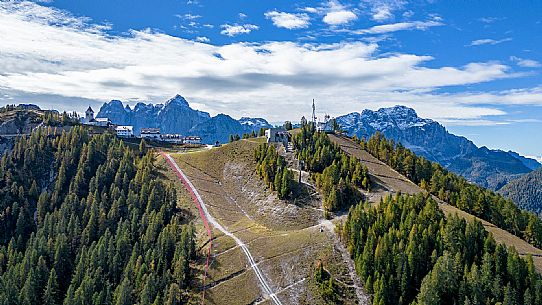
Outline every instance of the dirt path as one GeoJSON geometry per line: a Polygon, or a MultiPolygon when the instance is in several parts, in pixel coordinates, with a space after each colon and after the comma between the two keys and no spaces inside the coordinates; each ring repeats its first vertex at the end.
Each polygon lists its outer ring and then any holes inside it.
{"type": "Polygon", "coordinates": [[[321,225],[333,235],[333,239],[335,248],[340,252],[343,260],[347,265],[350,277],[353,283],[353,287],[355,290],[360,305],[367,305],[371,304],[370,299],[370,295],[366,293],[360,280],[357,274],[355,269],[354,262],[351,258],[347,250],[344,246],[340,241],[334,229],[334,224],[330,220],[322,219],[321,225]]]}
{"type": "Polygon", "coordinates": [[[165,154],[166,157],[173,166],[175,171],[180,174],[189,186],[191,190],[196,197],[209,223],[210,223],[217,229],[227,236],[233,239],[236,243],[242,250],[246,257],[251,267],[254,271],[263,291],[267,296],[273,300],[274,304],[278,305],[282,305],[281,301],[280,301],[276,295],[272,290],[253,257],[245,243],[240,240],[239,238],[229,231],[218,222],[209,212],[203,200],[197,190],[188,178],[180,168],[175,161],[169,154],[165,154]]]}
{"type": "MultiPolygon", "coordinates": [[[[347,250],[339,239],[335,231],[335,226],[332,221],[322,218],[317,226],[325,228],[332,236],[332,240],[335,248],[340,252],[342,258],[348,269],[348,273],[350,277],[353,284],[352,286],[355,290],[356,296],[360,305],[367,305],[371,304],[370,299],[371,301],[370,295],[366,293],[360,280],[357,274],[355,269],[354,262],[351,258],[347,250]]],[[[316,192],[316,188],[308,179],[309,175],[308,172],[303,172],[306,174],[302,176],[301,182],[312,187],[316,192]]],[[[339,221],[347,215],[342,215],[344,216],[335,217],[334,220],[339,221]]],[[[324,211],[323,206],[318,210],[324,211]]]]}

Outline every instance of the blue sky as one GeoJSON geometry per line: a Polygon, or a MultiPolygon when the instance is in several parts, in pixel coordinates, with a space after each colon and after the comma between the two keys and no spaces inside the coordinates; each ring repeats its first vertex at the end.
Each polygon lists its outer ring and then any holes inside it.
{"type": "Polygon", "coordinates": [[[0,8],[0,104],[32,102],[47,108],[82,111],[90,104],[97,109],[105,101],[118,98],[131,104],[138,102],[163,102],[178,93],[186,97],[193,107],[215,114],[223,112],[238,118],[242,116],[262,116],[271,121],[294,120],[309,112],[311,99],[316,98],[319,112],[334,115],[401,104],[413,107],[421,116],[436,119],[451,131],[491,148],[511,149],[526,155],[542,155],[542,14],[542,1],[487,1],[367,0],[345,1],[244,1],[166,0],[157,1],[129,0],[55,0],[38,2],[0,1],[0,8]]]}

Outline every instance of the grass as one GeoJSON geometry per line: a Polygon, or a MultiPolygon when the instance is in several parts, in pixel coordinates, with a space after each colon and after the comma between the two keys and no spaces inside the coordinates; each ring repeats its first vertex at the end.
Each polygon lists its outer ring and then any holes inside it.
{"type": "MultiPolygon", "coordinates": [[[[299,304],[302,296],[306,296],[312,300],[322,300],[309,289],[309,282],[305,280],[315,260],[332,242],[331,236],[320,232],[318,222],[321,212],[308,205],[297,206],[287,201],[279,200],[274,194],[267,190],[255,173],[254,149],[261,143],[265,142],[265,138],[261,137],[231,143],[209,150],[172,155],[201,194],[211,214],[246,244],[275,292],[279,294],[283,304],[299,304]]],[[[214,257],[209,276],[212,287],[208,290],[209,304],[246,304],[263,301],[261,304],[271,304],[262,299],[260,288],[253,271],[246,265],[246,259],[240,250],[231,239],[214,230],[213,252],[214,257]]],[[[338,259],[336,265],[341,265],[342,261],[338,259]]]]}

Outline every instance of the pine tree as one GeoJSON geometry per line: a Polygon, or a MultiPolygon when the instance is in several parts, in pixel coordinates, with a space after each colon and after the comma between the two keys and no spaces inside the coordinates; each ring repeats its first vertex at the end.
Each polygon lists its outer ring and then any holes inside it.
{"type": "Polygon", "coordinates": [[[147,153],[147,146],[146,142],[144,138],[142,138],[139,145],[139,151],[141,155],[146,155],[147,153]]]}
{"type": "Polygon", "coordinates": [[[180,291],[179,286],[175,283],[174,283],[170,285],[165,302],[165,305],[179,305],[181,304],[180,291]]]}
{"type": "Polygon", "coordinates": [[[114,295],[114,300],[115,305],[132,305],[134,302],[133,303],[132,290],[131,282],[126,276],[121,283],[117,288],[114,295]]]}
{"type": "Polygon", "coordinates": [[[280,197],[283,198],[287,198],[291,192],[293,176],[291,171],[285,168],[283,171],[280,192],[280,197]]]}
{"type": "Polygon", "coordinates": [[[59,301],[59,289],[57,279],[57,275],[55,270],[54,268],[50,271],[49,275],[45,289],[43,297],[43,304],[46,305],[56,305],[60,304],[59,301]]]}

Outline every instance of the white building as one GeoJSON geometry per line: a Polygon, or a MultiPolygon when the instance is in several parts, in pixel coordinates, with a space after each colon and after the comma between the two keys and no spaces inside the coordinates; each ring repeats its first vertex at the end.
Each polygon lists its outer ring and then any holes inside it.
{"type": "Polygon", "coordinates": [[[107,118],[95,118],[91,123],[91,125],[99,126],[103,127],[107,127],[111,124],[111,120],[107,118]]]}
{"type": "Polygon", "coordinates": [[[186,144],[201,144],[201,138],[198,136],[188,136],[184,138],[183,143],[186,144]]]}
{"type": "Polygon", "coordinates": [[[184,139],[184,137],[179,134],[162,134],[160,137],[163,142],[178,144],[182,144],[184,139]]]}
{"type": "Polygon", "coordinates": [[[82,124],[89,125],[104,127],[109,127],[111,124],[111,120],[107,118],[95,118],[93,109],[89,106],[87,110],[85,112],[85,117],[80,120],[82,124]]]}
{"type": "Polygon", "coordinates": [[[116,134],[118,137],[122,137],[129,138],[134,137],[133,128],[133,126],[116,126],[115,130],[116,134]]]}
{"type": "Polygon", "coordinates": [[[140,134],[141,138],[145,139],[149,139],[160,140],[160,129],[158,128],[142,128],[140,134]]]}
{"type": "Polygon", "coordinates": [[[332,126],[330,121],[326,122],[318,122],[316,126],[317,133],[318,132],[332,132],[333,130],[332,126]]]}
{"type": "Polygon", "coordinates": [[[264,131],[267,139],[267,143],[282,143],[286,148],[290,139],[290,134],[283,128],[271,128],[264,131]]]}
{"type": "Polygon", "coordinates": [[[84,123],[86,123],[88,124],[94,120],[94,113],[93,109],[89,106],[85,113],[84,123]]]}

